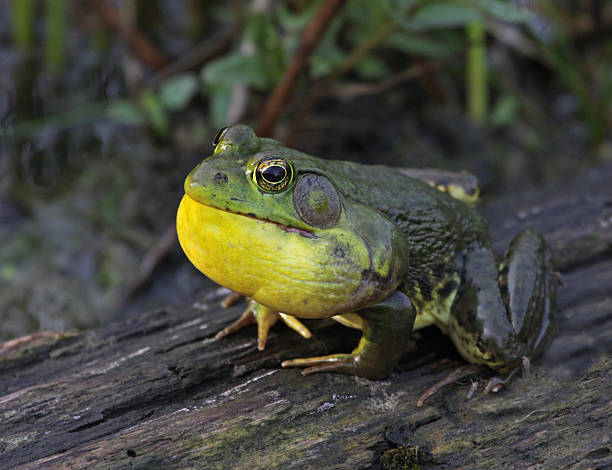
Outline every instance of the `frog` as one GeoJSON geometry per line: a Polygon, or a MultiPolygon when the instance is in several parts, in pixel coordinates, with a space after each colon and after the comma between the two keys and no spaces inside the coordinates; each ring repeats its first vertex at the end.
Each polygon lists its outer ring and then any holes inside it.
{"type": "Polygon", "coordinates": [[[249,126],[238,124],[222,129],[213,140],[213,152],[188,174],[177,214],[177,232],[180,245],[193,266],[214,281],[249,299],[247,308],[240,318],[217,334],[217,340],[254,322],[258,329],[258,349],[264,349],[270,327],[280,319],[307,339],[312,334],[300,320],[330,318],[363,332],[353,352],[284,360],[281,367],[303,367],[302,373],[337,372],[381,381],[391,374],[404,353],[412,347],[414,332],[434,324],[448,337],[469,365],[491,369],[500,377],[510,377],[542,353],[554,334],[556,287],[550,246],[540,232],[528,228],[517,234],[499,262],[495,256],[486,220],[472,207],[479,193],[471,179],[468,189],[461,192],[461,178],[448,178],[449,173],[399,168],[319,158],[291,148],[272,138],[258,137],[249,126]]]}

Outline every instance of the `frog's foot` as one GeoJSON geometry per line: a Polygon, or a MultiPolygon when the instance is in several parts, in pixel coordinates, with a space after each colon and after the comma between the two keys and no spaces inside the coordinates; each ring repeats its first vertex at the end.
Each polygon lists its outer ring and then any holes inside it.
{"type": "Polygon", "coordinates": [[[282,367],[309,367],[302,372],[305,375],[318,372],[336,372],[359,376],[371,379],[383,379],[389,375],[410,343],[410,336],[416,313],[414,308],[407,296],[399,291],[395,291],[380,303],[371,306],[358,312],[361,322],[363,334],[358,346],[349,354],[334,354],[326,356],[288,360],[282,363],[282,367]]]}
{"type": "MultiPolygon", "coordinates": [[[[422,394],[417,401],[417,406],[422,406],[426,400],[434,395],[444,387],[458,380],[468,376],[478,374],[486,371],[488,369],[483,366],[472,364],[467,364],[456,369],[440,381],[435,384],[422,394]]],[[[516,375],[518,371],[522,369],[522,377],[528,377],[530,373],[530,361],[525,355],[522,359],[522,367],[517,367],[510,372],[505,378],[499,376],[495,376],[488,379],[484,388],[483,394],[496,393],[502,390],[516,375]]],[[[478,381],[474,381],[471,386],[466,398],[470,399],[478,387],[478,381]]]]}
{"type": "Polygon", "coordinates": [[[456,369],[423,393],[417,400],[417,406],[422,406],[425,401],[440,391],[444,387],[462,378],[482,372],[486,369],[482,366],[471,364],[467,364],[456,369]]]}
{"type": "Polygon", "coordinates": [[[215,339],[220,339],[243,328],[248,325],[256,323],[258,330],[258,349],[264,351],[268,334],[271,327],[280,319],[288,326],[296,331],[305,338],[309,338],[312,336],[310,332],[297,318],[268,308],[260,304],[253,300],[249,300],[248,306],[239,318],[233,323],[216,334],[215,339]]]}

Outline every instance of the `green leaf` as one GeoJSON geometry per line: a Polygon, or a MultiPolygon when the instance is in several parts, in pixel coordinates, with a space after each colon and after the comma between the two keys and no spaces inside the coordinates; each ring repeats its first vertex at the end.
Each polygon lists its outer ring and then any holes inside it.
{"type": "Polygon", "coordinates": [[[148,122],[156,133],[161,136],[167,136],[169,132],[169,125],[168,118],[160,100],[157,95],[150,90],[144,90],[140,96],[140,103],[148,119],[148,122]]]}
{"type": "Polygon", "coordinates": [[[285,67],[285,56],[283,48],[283,42],[278,30],[277,26],[270,15],[257,14],[252,16],[249,20],[245,34],[255,44],[255,52],[253,55],[257,58],[259,71],[263,74],[266,82],[266,88],[272,87],[283,74],[285,67]]]}
{"type": "Polygon", "coordinates": [[[462,26],[482,18],[481,13],[470,7],[457,4],[445,3],[429,3],[418,9],[416,13],[403,24],[411,30],[418,31],[458,26],[462,26]]]}
{"type": "Polygon", "coordinates": [[[11,281],[15,279],[18,270],[17,269],[15,265],[11,263],[5,263],[1,265],[0,270],[0,278],[1,278],[7,281],[11,281]]]}
{"type": "Polygon", "coordinates": [[[368,55],[363,58],[356,66],[357,72],[359,73],[360,77],[366,80],[376,80],[381,79],[388,75],[390,72],[384,61],[373,55],[368,55]]]}
{"type": "Polygon", "coordinates": [[[216,85],[206,89],[209,100],[209,114],[212,127],[219,129],[226,125],[226,121],[231,95],[231,87],[220,85],[216,85]]]}
{"type": "Polygon", "coordinates": [[[392,14],[406,10],[418,4],[421,0],[384,0],[384,4],[387,8],[390,14],[392,14]]]}
{"type": "Polygon", "coordinates": [[[193,74],[184,74],[169,79],[162,85],[159,92],[159,96],[162,103],[167,109],[174,110],[184,109],[198,90],[198,84],[196,76],[193,74]]]}
{"type": "Polygon", "coordinates": [[[470,0],[471,5],[472,4],[478,9],[496,18],[505,22],[525,22],[530,20],[533,16],[531,11],[524,7],[519,7],[513,2],[498,0],[470,0]]]}
{"type": "Polygon", "coordinates": [[[499,97],[496,102],[490,117],[492,124],[496,126],[505,126],[511,124],[516,117],[518,110],[518,102],[512,95],[506,94],[499,97]]]}
{"type": "Polygon", "coordinates": [[[138,107],[132,102],[128,100],[120,100],[118,101],[112,102],[107,106],[104,114],[109,119],[115,122],[128,125],[141,126],[145,124],[145,117],[138,107]]]}
{"type": "Polygon", "coordinates": [[[202,70],[201,74],[202,78],[206,84],[211,86],[220,85],[232,86],[241,84],[248,85],[263,89],[267,89],[268,83],[265,70],[260,61],[256,56],[249,56],[238,53],[234,53],[225,56],[212,62],[202,70]]]}
{"type": "Polygon", "coordinates": [[[434,36],[416,35],[403,31],[400,33],[394,34],[388,38],[387,43],[390,47],[393,47],[405,53],[428,57],[440,58],[447,57],[456,53],[462,49],[464,44],[463,40],[455,35],[450,39],[439,35],[434,36]]]}
{"type": "Polygon", "coordinates": [[[341,63],[345,56],[345,54],[338,48],[334,44],[327,47],[321,47],[316,53],[312,55],[309,61],[309,73],[312,79],[317,79],[326,76],[333,71],[336,66],[341,63]]]}
{"type": "MultiPolygon", "coordinates": [[[[344,18],[344,23],[338,26],[342,26],[342,42],[344,42],[346,37],[352,46],[356,47],[363,43],[364,40],[372,35],[384,25],[389,19],[389,10],[384,3],[379,1],[363,0],[352,0],[343,8],[342,13],[337,19],[344,18]]],[[[337,42],[339,39],[338,34],[334,34],[337,42]]]]}
{"type": "Polygon", "coordinates": [[[288,9],[284,2],[279,2],[278,6],[275,10],[278,21],[286,31],[302,31],[309,23],[316,11],[318,6],[316,2],[308,2],[305,7],[299,12],[295,14],[288,9]]]}
{"type": "Polygon", "coordinates": [[[340,64],[345,59],[345,52],[337,45],[339,32],[343,24],[343,16],[341,15],[333,19],[326,31],[320,43],[315,50],[309,61],[309,73],[312,79],[317,79],[326,76],[334,70],[336,66],[340,64]]]}

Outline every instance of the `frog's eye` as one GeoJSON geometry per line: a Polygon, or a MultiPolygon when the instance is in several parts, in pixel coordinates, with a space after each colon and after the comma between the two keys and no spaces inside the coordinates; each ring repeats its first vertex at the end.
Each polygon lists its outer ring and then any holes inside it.
{"type": "Polygon", "coordinates": [[[294,191],[294,205],[301,218],[311,226],[321,228],[328,228],[334,226],[337,222],[341,214],[342,206],[339,195],[333,185],[326,177],[314,174],[305,174],[299,178],[294,191]]]}
{"type": "Polygon", "coordinates": [[[224,127],[217,132],[213,140],[213,147],[216,147],[218,144],[224,131],[228,128],[226,127],[228,126],[224,127]]]}
{"type": "Polygon", "coordinates": [[[286,161],[279,157],[271,157],[260,161],[254,173],[254,178],[256,185],[265,191],[272,192],[279,192],[286,188],[293,179],[293,171],[291,165],[286,161]]]}

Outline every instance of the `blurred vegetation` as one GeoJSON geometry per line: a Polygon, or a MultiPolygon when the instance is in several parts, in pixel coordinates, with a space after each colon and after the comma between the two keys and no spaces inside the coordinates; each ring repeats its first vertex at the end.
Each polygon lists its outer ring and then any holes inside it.
{"type": "Polygon", "coordinates": [[[318,25],[326,2],[318,0],[147,1],[73,0],[1,0],[0,35],[3,78],[0,82],[0,320],[0,339],[39,329],[90,325],[107,317],[109,313],[180,301],[208,284],[186,263],[168,235],[186,172],[209,151],[211,137],[219,127],[241,121],[261,128],[266,117],[274,136],[317,156],[405,166],[433,165],[476,172],[489,194],[535,186],[611,158],[612,96],[612,1],[600,0],[355,0],[338,3],[310,50],[304,47],[305,32],[318,25]],[[278,91],[293,65],[300,70],[283,94],[278,91]]]}
{"type": "MultiPolygon", "coordinates": [[[[348,74],[352,83],[370,83],[397,74],[402,66],[425,60],[438,60],[456,74],[459,57],[466,56],[464,80],[458,72],[454,78],[458,92],[465,93],[466,113],[475,121],[510,126],[519,115],[525,96],[487,77],[487,31],[491,40],[503,43],[507,52],[519,56],[515,60],[531,59],[556,75],[578,102],[595,147],[605,140],[610,123],[611,78],[607,65],[610,58],[610,42],[602,40],[598,50],[583,55],[576,40],[598,32],[597,25],[609,32],[610,2],[596,0],[577,2],[509,2],[501,0],[353,0],[345,5],[336,16],[309,61],[302,91],[316,80],[332,79],[332,86],[341,86],[348,74]],[[493,89],[492,115],[488,114],[489,88],[493,89]],[[582,28],[577,35],[573,28],[582,28]]],[[[147,71],[139,70],[133,78],[124,70],[127,88],[123,97],[108,101],[104,114],[93,112],[90,119],[104,118],[123,124],[150,127],[160,138],[169,136],[172,115],[190,107],[197,96],[208,103],[207,119],[213,129],[227,124],[232,92],[238,86],[248,87],[250,107],[255,109],[280,80],[299,43],[302,32],[320,5],[321,1],[272,1],[246,2],[233,1],[205,7],[228,28],[235,30],[234,48],[201,67],[191,67],[158,80],[143,76],[147,71]]],[[[46,62],[52,70],[62,68],[67,38],[66,0],[52,0],[44,3],[46,62]]],[[[23,49],[32,46],[36,1],[11,1],[13,44],[23,49]]],[[[83,113],[44,114],[44,125],[37,125],[28,120],[16,122],[8,131],[18,138],[27,138],[48,126],[68,128],[82,122],[83,113]]],[[[105,49],[98,31],[88,31],[95,46],[105,49]]],[[[145,13],[145,8],[133,9],[145,13]]]]}

